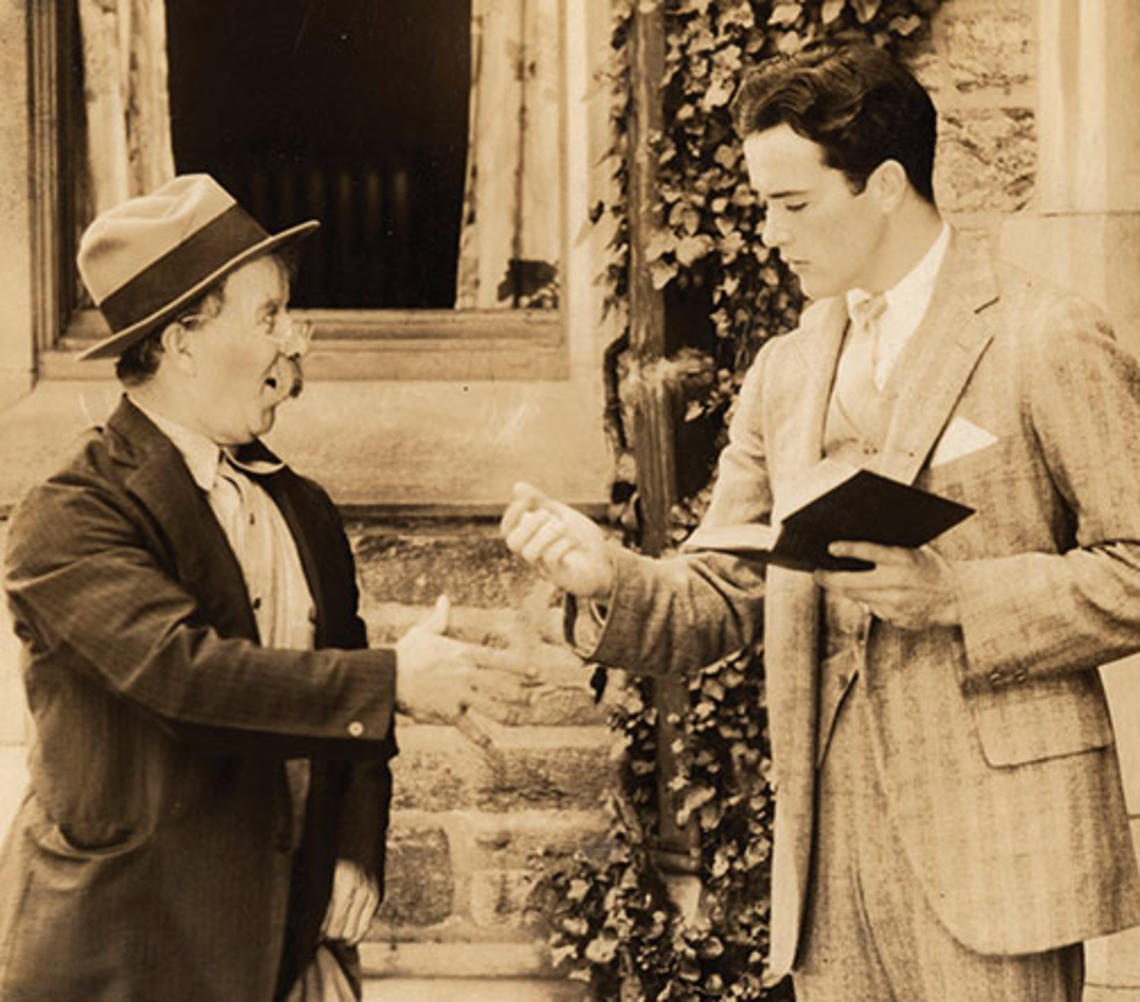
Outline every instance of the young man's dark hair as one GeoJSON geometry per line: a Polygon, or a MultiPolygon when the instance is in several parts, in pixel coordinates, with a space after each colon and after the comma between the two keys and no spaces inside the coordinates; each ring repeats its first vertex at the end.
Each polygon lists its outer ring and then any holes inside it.
{"type": "Polygon", "coordinates": [[[902,165],[913,187],[923,199],[933,204],[932,174],[937,131],[936,112],[928,93],[903,66],[885,51],[864,43],[843,44],[821,43],[790,57],[769,60],[745,76],[730,108],[737,133],[742,138],[785,124],[822,148],[825,164],[843,172],[855,192],[861,192],[869,175],[885,160],[894,159],[902,165]]]}

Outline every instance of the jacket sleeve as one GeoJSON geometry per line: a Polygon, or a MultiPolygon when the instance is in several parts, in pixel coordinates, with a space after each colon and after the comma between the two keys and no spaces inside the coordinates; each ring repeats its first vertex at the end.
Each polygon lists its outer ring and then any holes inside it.
{"type": "Polygon", "coordinates": [[[998,687],[1060,672],[1088,670],[1140,649],[1140,435],[1140,372],[1134,359],[1114,341],[1108,324],[1090,307],[1070,299],[1051,311],[1050,322],[1034,336],[1023,365],[1023,405],[1051,480],[1045,489],[1057,492],[1067,513],[1066,524],[1058,526],[1059,552],[1031,552],[965,561],[955,567],[966,659],[962,670],[964,686],[998,687]]]}
{"type": "MultiPolygon", "coordinates": [[[[588,649],[575,645],[580,654],[595,662],[647,674],[661,674],[696,668],[734,652],[754,640],[762,629],[764,568],[760,564],[718,554],[692,554],[653,560],[621,549],[615,555],[615,587],[605,607],[597,638],[588,649]]],[[[765,347],[746,377],[729,430],[729,441],[719,460],[715,487],[702,527],[770,521],[772,504],[767,467],[761,402],[764,374],[772,343],[765,347]]],[[[566,629],[573,644],[576,626],[589,612],[569,605],[566,629]]]]}
{"type": "Polygon", "coordinates": [[[264,648],[247,639],[221,637],[207,622],[194,597],[160,567],[141,530],[123,508],[123,499],[97,484],[62,476],[34,490],[12,516],[6,558],[6,583],[16,628],[34,653],[46,651],[148,713],[181,738],[227,751],[288,757],[310,755],[373,756],[392,733],[396,658],[391,650],[288,650],[264,648]]]}
{"type": "MultiPolygon", "coordinates": [[[[373,759],[346,764],[345,785],[339,802],[337,832],[337,856],[357,863],[374,876],[382,896],[384,887],[386,844],[392,793],[391,759],[398,753],[394,725],[373,759]]],[[[337,633],[329,637],[330,642],[349,649],[367,648],[367,631],[359,612],[359,594],[354,556],[335,506],[326,493],[318,487],[324,515],[322,519],[329,537],[326,541],[329,549],[336,549],[337,559],[328,561],[341,580],[330,582],[339,605],[337,633]]]]}

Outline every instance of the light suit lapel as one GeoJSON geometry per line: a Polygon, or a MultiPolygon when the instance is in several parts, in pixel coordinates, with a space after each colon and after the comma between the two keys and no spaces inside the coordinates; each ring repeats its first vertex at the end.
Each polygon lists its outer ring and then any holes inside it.
{"type": "Polygon", "coordinates": [[[986,347],[994,336],[992,313],[985,309],[998,299],[998,290],[987,250],[982,241],[963,238],[955,232],[938,276],[930,306],[898,364],[905,367],[897,383],[899,391],[884,448],[871,465],[880,474],[911,484],[920,472],[950,417],[986,347]]]}
{"type": "Polygon", "coordinates": [[[779,440],[768,444],[781,475],[773,484],[773,523],[778,522],[786,515],[796,499],[793,487],[798,479],[817,465],[821,458],[825,419],[847,321],[846,305],[840,296],[820,303],[795,338],[795,358],[800,367],[791,409],[779,422],[779,440]]]}
{"type": "MultiPolygon", "coordinates": [[[[794,962],[809,869],[815,780],[815,735],[819,690],[817,653],[820,624],[820,593],[810,574],[770,565],[766,573],[765,650],[771,747],[778,772],[774,847],[769,961],[775,971],[786,971],[794,962]]],[[[787,378],[796,380],[786,396],[782,392],[770,425],[775,429],[766,445],[771,458],[774,524],[794,506],[796,482],[820,462],[827,409],[847,322],[846,305],[841,297],[821,302],[804,316],[800,331],[790,340],[787,378]]]]}

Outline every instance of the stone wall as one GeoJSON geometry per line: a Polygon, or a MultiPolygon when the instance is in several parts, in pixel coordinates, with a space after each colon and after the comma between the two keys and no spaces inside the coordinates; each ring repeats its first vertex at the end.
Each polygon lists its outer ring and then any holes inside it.
{"type": "Polygon", "coordinates": [[[932,95],[940,114],[935,180],[936,197],[941,208],[962,228],[995,230],[1002,214],[1022,210],[1033,198],[1037,161],[1037,141],[1035,123],[1036,87],[1036,52],[1033,1],[1029,0],[946,0],[933,20],[930,50],[916,60],[916,73],[932,95]]]}
{"type": "Polygon", "coordinates": [[[527,915],[527,897],[536,875],[576,851],[595,852],[600,848],[606,822],[599,806],[612,772],[613,739],[605,723],[605,708],[595,705],[585,669],[560,643],[560,611],[550,590],[504,548],[493,521],[421,521],[351,524],[349,532],[357,559],[362,590],[362,610],[373,643],[393,642],[445,592],[453,603],[450,627],[457,637],[524,652],[543,680],[529,708],[508,718],[475,715],[464,729],[400,722],[386,899],[363,954],[366,969],[377,975],[421,975],[428,971],[452,976],[541,975],[550,973],[535,915],[527,915]]]}

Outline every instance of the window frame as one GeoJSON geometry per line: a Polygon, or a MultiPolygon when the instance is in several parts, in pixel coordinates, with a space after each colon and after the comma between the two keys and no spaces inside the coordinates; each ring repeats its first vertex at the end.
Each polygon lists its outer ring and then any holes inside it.
{"type": "MultiPolygon", "coordinates": [[[[559,212],[561,226],[559,278],[564,293],[556,309],[448,310],[424,309],[314,309],[297,312],[314,323],[314,341],[305,365],[308,378],[319,380],[548,380],[569,378],[566,295],[569,258],[567,184],[560,185],[559,212]]],[[[29,33],[33,152],[30,173],[33,206],[32,253],[37,294],[33,332],[38,379],[113,379],[113,361],[76,362],[75,353],[108,331],[98,310],[78,306],[74,300],[79,281],[68,234],[75,233],[74,176],[80,165],[68,159],[69,137],[82,110],[71,106],[68,66],[75,45],[76,17],[74,5],[29,4],[29,33]]],[[[568,169],[566,141],[567,114],[566,19],[565,0],[557,0],[558,31],[559,127],[558,155],[564,180],[568,169]]]]}

